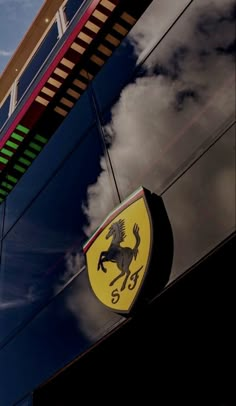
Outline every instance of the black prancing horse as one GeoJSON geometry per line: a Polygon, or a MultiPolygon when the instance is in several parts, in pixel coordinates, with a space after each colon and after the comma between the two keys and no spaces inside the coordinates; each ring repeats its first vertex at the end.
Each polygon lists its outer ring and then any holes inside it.
{"type": "Polygon", "coordinates": [[[97,271],[101,268],[103,272],[107,272],[107,269],[103,266],[104,262],[115,262],[121,273],[117,276],[110,282],[110,287],[119,279],[124,276],[125,276],[124,280],[122,284],[121,290],[125,290],[126,284],[131,272],[129,268],[131,261],[137,257],[139,244],[140,244],[139,227],[137,224],[134,224],[133,231],[136,241],[134,248],[120,246],[126,237],[125,232],[125,228],[124,219],[120,220],[114,223],[110,226],[108,234],[106,236],[106,240],[112,236],[112,240],[110,246],[107,251],[102,251],[98,262],[97,271]]]}

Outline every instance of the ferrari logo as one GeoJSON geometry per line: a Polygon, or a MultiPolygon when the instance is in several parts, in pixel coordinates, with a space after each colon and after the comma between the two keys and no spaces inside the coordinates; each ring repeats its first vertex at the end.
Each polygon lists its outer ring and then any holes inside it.
{"type": "Polygon", "coordinates": [[[112,212],[96,232],[84,246],[90,283],[93,291],[97,297],[103,304],[117,312],[128,313],[131,309],[138,295],[144,281],[149,266],[150,254],[152,250],[152,228],[151,217],[144,189],[140,187],[133,195],[112,212]]]}

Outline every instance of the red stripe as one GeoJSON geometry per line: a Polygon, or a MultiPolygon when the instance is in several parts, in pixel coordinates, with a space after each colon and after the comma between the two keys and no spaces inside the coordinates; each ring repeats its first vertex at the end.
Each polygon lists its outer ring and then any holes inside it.
{"type": "Polygon", "coordinates": [[[90,5],[81,18],[77,25],[75,29],[68,38],[65,42],[61,49],[58,53],[46,72],[26,102],[16,118],[12,123],[6,133],[0,141],[0,150],[4,145],[10,136],[28,109],[39,93],[42,88],[49,78],[57,66],[58,64],[65,54],[67,50],[73,42],[76,37],[86,23],[89,18],[97,6],[100,2],[100,0],[94,0],[90,5]]]}

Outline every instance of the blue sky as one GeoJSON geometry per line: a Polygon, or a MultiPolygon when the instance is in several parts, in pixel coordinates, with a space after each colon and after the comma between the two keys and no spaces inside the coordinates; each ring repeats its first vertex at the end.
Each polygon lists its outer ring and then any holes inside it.
{"type": "Polygon", "coordinates": [[[0,74],[2,73],[10,59],[12,55],[22,39],[44,2],[44,0],[0,0],[0,74]]]}

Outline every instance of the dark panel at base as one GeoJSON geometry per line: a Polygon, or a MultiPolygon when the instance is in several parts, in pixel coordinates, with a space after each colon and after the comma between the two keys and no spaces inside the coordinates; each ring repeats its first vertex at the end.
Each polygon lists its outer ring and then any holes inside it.
{"type": "Polygon", "coordinates": [[[97,346],[34,393],[34,406],[67,406],[93,402],[97,404],[133,404],[141,400],[144,404],[167,405],[230,406],[235,404],[235,387],[233,380],[235,365],[235,336],[233,331],[235,322],[235,288],[234,284],[235,252],[235,236],[234,236],[173,285],[150,305],[143,313],[138,315],[97,346]]]}

